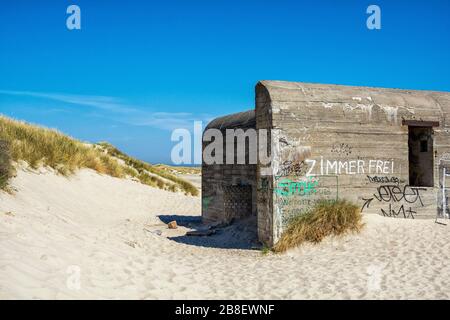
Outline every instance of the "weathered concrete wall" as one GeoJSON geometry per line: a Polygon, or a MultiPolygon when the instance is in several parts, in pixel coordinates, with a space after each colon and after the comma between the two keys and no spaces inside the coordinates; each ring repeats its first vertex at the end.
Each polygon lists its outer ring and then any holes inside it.
{"type": "MultiPolygon", "coordinates": [[[[257,219],[258,237],[261,242],[268,244],[273,243],[273,236],[274,224],[272,210],[273,212],[273,174],[267,175],[267,168],[258,164],[256,169],[257,201],[257,219]]],[[[271,150],[271,146],[270,141],[273,139],[272,134],[272,117],[270,96],[268,90],[263,85],[258,83],[255,90],[255,108],[256,126],[257,130],[264,129],[268,131],[268,152],[272,153],[277,150],[271,150]]],[[[277,157],[275,155],[272,165],[277,161],[277,157]]]]}
{"type": "MultiPolygon", "coordinates": [[[[206,164],[204,158],[202,165],[202,217],[205,223],[216,222],[228,222],[235,218],[241,218],[252,214],[256,216],[256,198],[257,194],[256,189],[256,164],[250,165],[246,160],[246,164],[237,164],[237,144],[234,149],[235,159],[234,164],[226,164],[226,141],[235,137],[226,135],[226,130],[239,128],[246,129],[255,129],[255,121],[254,112],[251,111],[223,117],[214,120],[206,127],[205,131],[209,129],[219,129],[223,136],[223,153],[222,164],[206,164]]],[[[208,142],[203,141],[203,150],[214,141],[208,142]]],[[[247,161],[249,157],[248,148],[245,148],[245,155],[247,161]]]]}
{"type": "Polygon", "coordinates": [[[244,165],[202,165],[202,215],[204,222],[228,222],[235,218],[240,218],[252,214],[256,215],[256,175],[256,166],[251,167],[244,165]],[[251,205],[248,205],[248,199],[251,199],[251,205]],[[252,190],[247,190],[246,186],[252,190]]]}
{"type": "Polygon", "coordinates": [[[256,128],[272,128],[275,158],[272,164],[271,175],[261,175],[261,167],[257,168],[258,200],[258,224],[260,239],[270,245],[278,240],[289,217],[305,211],[319,199],[347,199],[359,204],[365,213],[374,213],[405,218],[436,217],[440,187],[439,164],[441,159],[447,157],[450,152],[450,93],[326,85],[271,81],[262,81],[256,87],[256,128]],[[434,187],[409,187],[408,136],[408,126],[402,125],[402,120],[439,121],[439,126],[433,128],[434,172],[434,187]],[[292,185],[297,188],[293,193],[292,185]]]}

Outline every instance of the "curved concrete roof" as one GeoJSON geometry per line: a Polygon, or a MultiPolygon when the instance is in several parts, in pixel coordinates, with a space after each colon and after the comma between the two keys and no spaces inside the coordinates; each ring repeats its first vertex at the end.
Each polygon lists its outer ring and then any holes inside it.
{"type": "Polygon", "coordinates": [[[257,87],[261,85],[265,87],[269,93],[271,100],[298,102],[305,101],[322,101],[331,103],[336,102],[340,103],[348,101],[353,102],[370,98],[369,100],[375,103],[396,105],[400,106],[421,107],[425,106],[450,109],[450,92],[438,91],[397,89],[356,86],[352,86],[329,84],[323,84],[296,82],[280,81],[270,81],[265,80],[258,82],[257,87]]]}
{"type": "Polygon", "coordinates": [[[255,112],[254,110],[246,111],[224,116],[217,118],[213,120],[207,125],[206,129],[210,129],[213,128],[221,130],[225,129],[238,128],[255,128],[256,124],[255,112]]]}
{"type": "Polygon", "coordinates": [[[450,92],[419,90],[411,90],[384,88],[349,86],[341,85],[278,81],[265,81],[259,81],[256,87],[257,92],[266,93],[259,99],[269,99],[271,108],[271,112],[275,114],[287,110],[301,110],[307,113],[313,110],[323,109],[323,114],[332,112],[334,117],[338,117],[348,110],[370,110],[382,109],[388,113],[392,111],[398,112],[399,119],[435,120],[439,119],[444,126],[450,126],[450,92]]]}

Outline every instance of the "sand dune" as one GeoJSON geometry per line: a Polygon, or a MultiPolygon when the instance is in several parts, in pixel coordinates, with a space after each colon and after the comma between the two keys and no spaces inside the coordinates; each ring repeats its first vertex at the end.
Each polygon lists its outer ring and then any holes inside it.
{"type": "Polygon", "coordinates": [[[42,170],[38,173],[21,169],[11,185],[17,190],[14,194],[0,193],[0,298],[5,299],[177,299],[245,299],[249,298],[300,299],[379,299],[450,298],[450,226],[440,225],[428,220],[397,220],[375,216],[365,216],[366,228],[361,234],[338,239],[328,239],[320,245],[308,245],[281,255],[263,255],[256,250],[223,249],[215,246],[213,237],[227,242],[226,235],[213,236],[205,246],[174,241],[168,238],[182,236],[190,224],[170,231],[159,217],[183,219],[197,221],[200,214],[200,198],[182,195],[148,187],[135,182],[100,175],[90,170],[82,170],[73,177],[67,178],[57,175],[50,170],[42,170]]]}

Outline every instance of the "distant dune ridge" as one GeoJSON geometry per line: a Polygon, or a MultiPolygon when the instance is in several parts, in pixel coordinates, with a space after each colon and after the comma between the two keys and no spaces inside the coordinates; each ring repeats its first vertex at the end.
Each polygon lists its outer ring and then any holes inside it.
{"type": "Polygon", "coordinates": [[[0,187],[4,187],[11,174],[7,164],[10,159],[16,162],[21,160],[27,162],[33,169],[42,166],[47,166],[66,176],[72,174],[77,170],[84,168],[92,169],[100,173],[120,178],[131,177],[147,185],[174,192],[181,192],[195,196],[199,194],[198,188],[189,182],[173,174],[168,170],[169,166],[162,167],[154,166],[126,155],[110,144],[104,142],[97,144],[90,144],[84,143],[61,133],[56,130],[42,127],[11,119],[0,115],[0,187]]]}

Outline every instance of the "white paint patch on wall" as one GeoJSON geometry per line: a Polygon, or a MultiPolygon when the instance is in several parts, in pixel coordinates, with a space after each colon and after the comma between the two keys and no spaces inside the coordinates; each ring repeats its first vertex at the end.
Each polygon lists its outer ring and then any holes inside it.
{"type": "Polygon", "coordinates": [[[443,153],[440,159],[438,160],[443,161],[450,161],[450,153],[443,153]]]}
{"type": "Polygon", "coordinates": [[[372,112],[373,104],[367,104],[369,105],[361,104],[357,104],[358,107],[365,112],[366,112],[367,116],[368,116],[368,120],[371,121],[372,117],[372,112]]]}
{"type": "Polygon", "coordinates": [[[405,107],[408,112],[412,114],[415,114],[415,110],[416,109],[412,108],[405,107]]]}
{"type": "Polygon", "coordinates": [[[401,107],[406,110],[411,114],[414,114],[414,109],[404,106],[393,106],[385,104],[377,104],[373,103],[373,98],[369,96],[364,98],[362,97],[355,96],[351,99],[357,102],[351,103],[352,102],[343,103],[339,103],[321,102],[321,105],[326,109],[330,109],[335,107],[342,106],[343,111],[348,111],[361,110],[367,114],[368,121],[372,120],[373,111],[373,107],[376,105],[385,113],[387,121],[396,125],[398,121],[398,111],[401,107]],[[370,101],[370,103],[361,103],[365,100],[370,101]]]}
{"type": "Polygon", "coordinates": [[[274,103],[273,102],[271,107],[273,108],[270,109],[273,114],[277,114],[280,113],[281,108],[280,107],[278,104],[274,103]]]}
{"type": "Polygon", "coordinates": [[[398,106],[392,106],[380,104],[379,107],[385,112],[387,119],[387,121],[397,124],[397,120],[398,106]]]}
{"type": "Polygon", "coordinates": [[[359,109],[365,112],[369,121],[371,120],[372,116],[372,109],[374,105],[372,104],[366,104],[358,103],[355,105],[349,104],[351,103],[346,103],[343,108],[344,111],[352,111],[358,109],[359,109]]]}
{"type": "Polygon", "coordinates": [[[298,88],[301,90],[304,95],[307,95],[305,90],[304,87],[299,84],[297,84],[298,88]]]}
{"type": "Polygon", "coordinates": [[[322,106],[326,108],[327,109],[333,108],[333,103],[326,103],[322,102],[322,106]]]}

